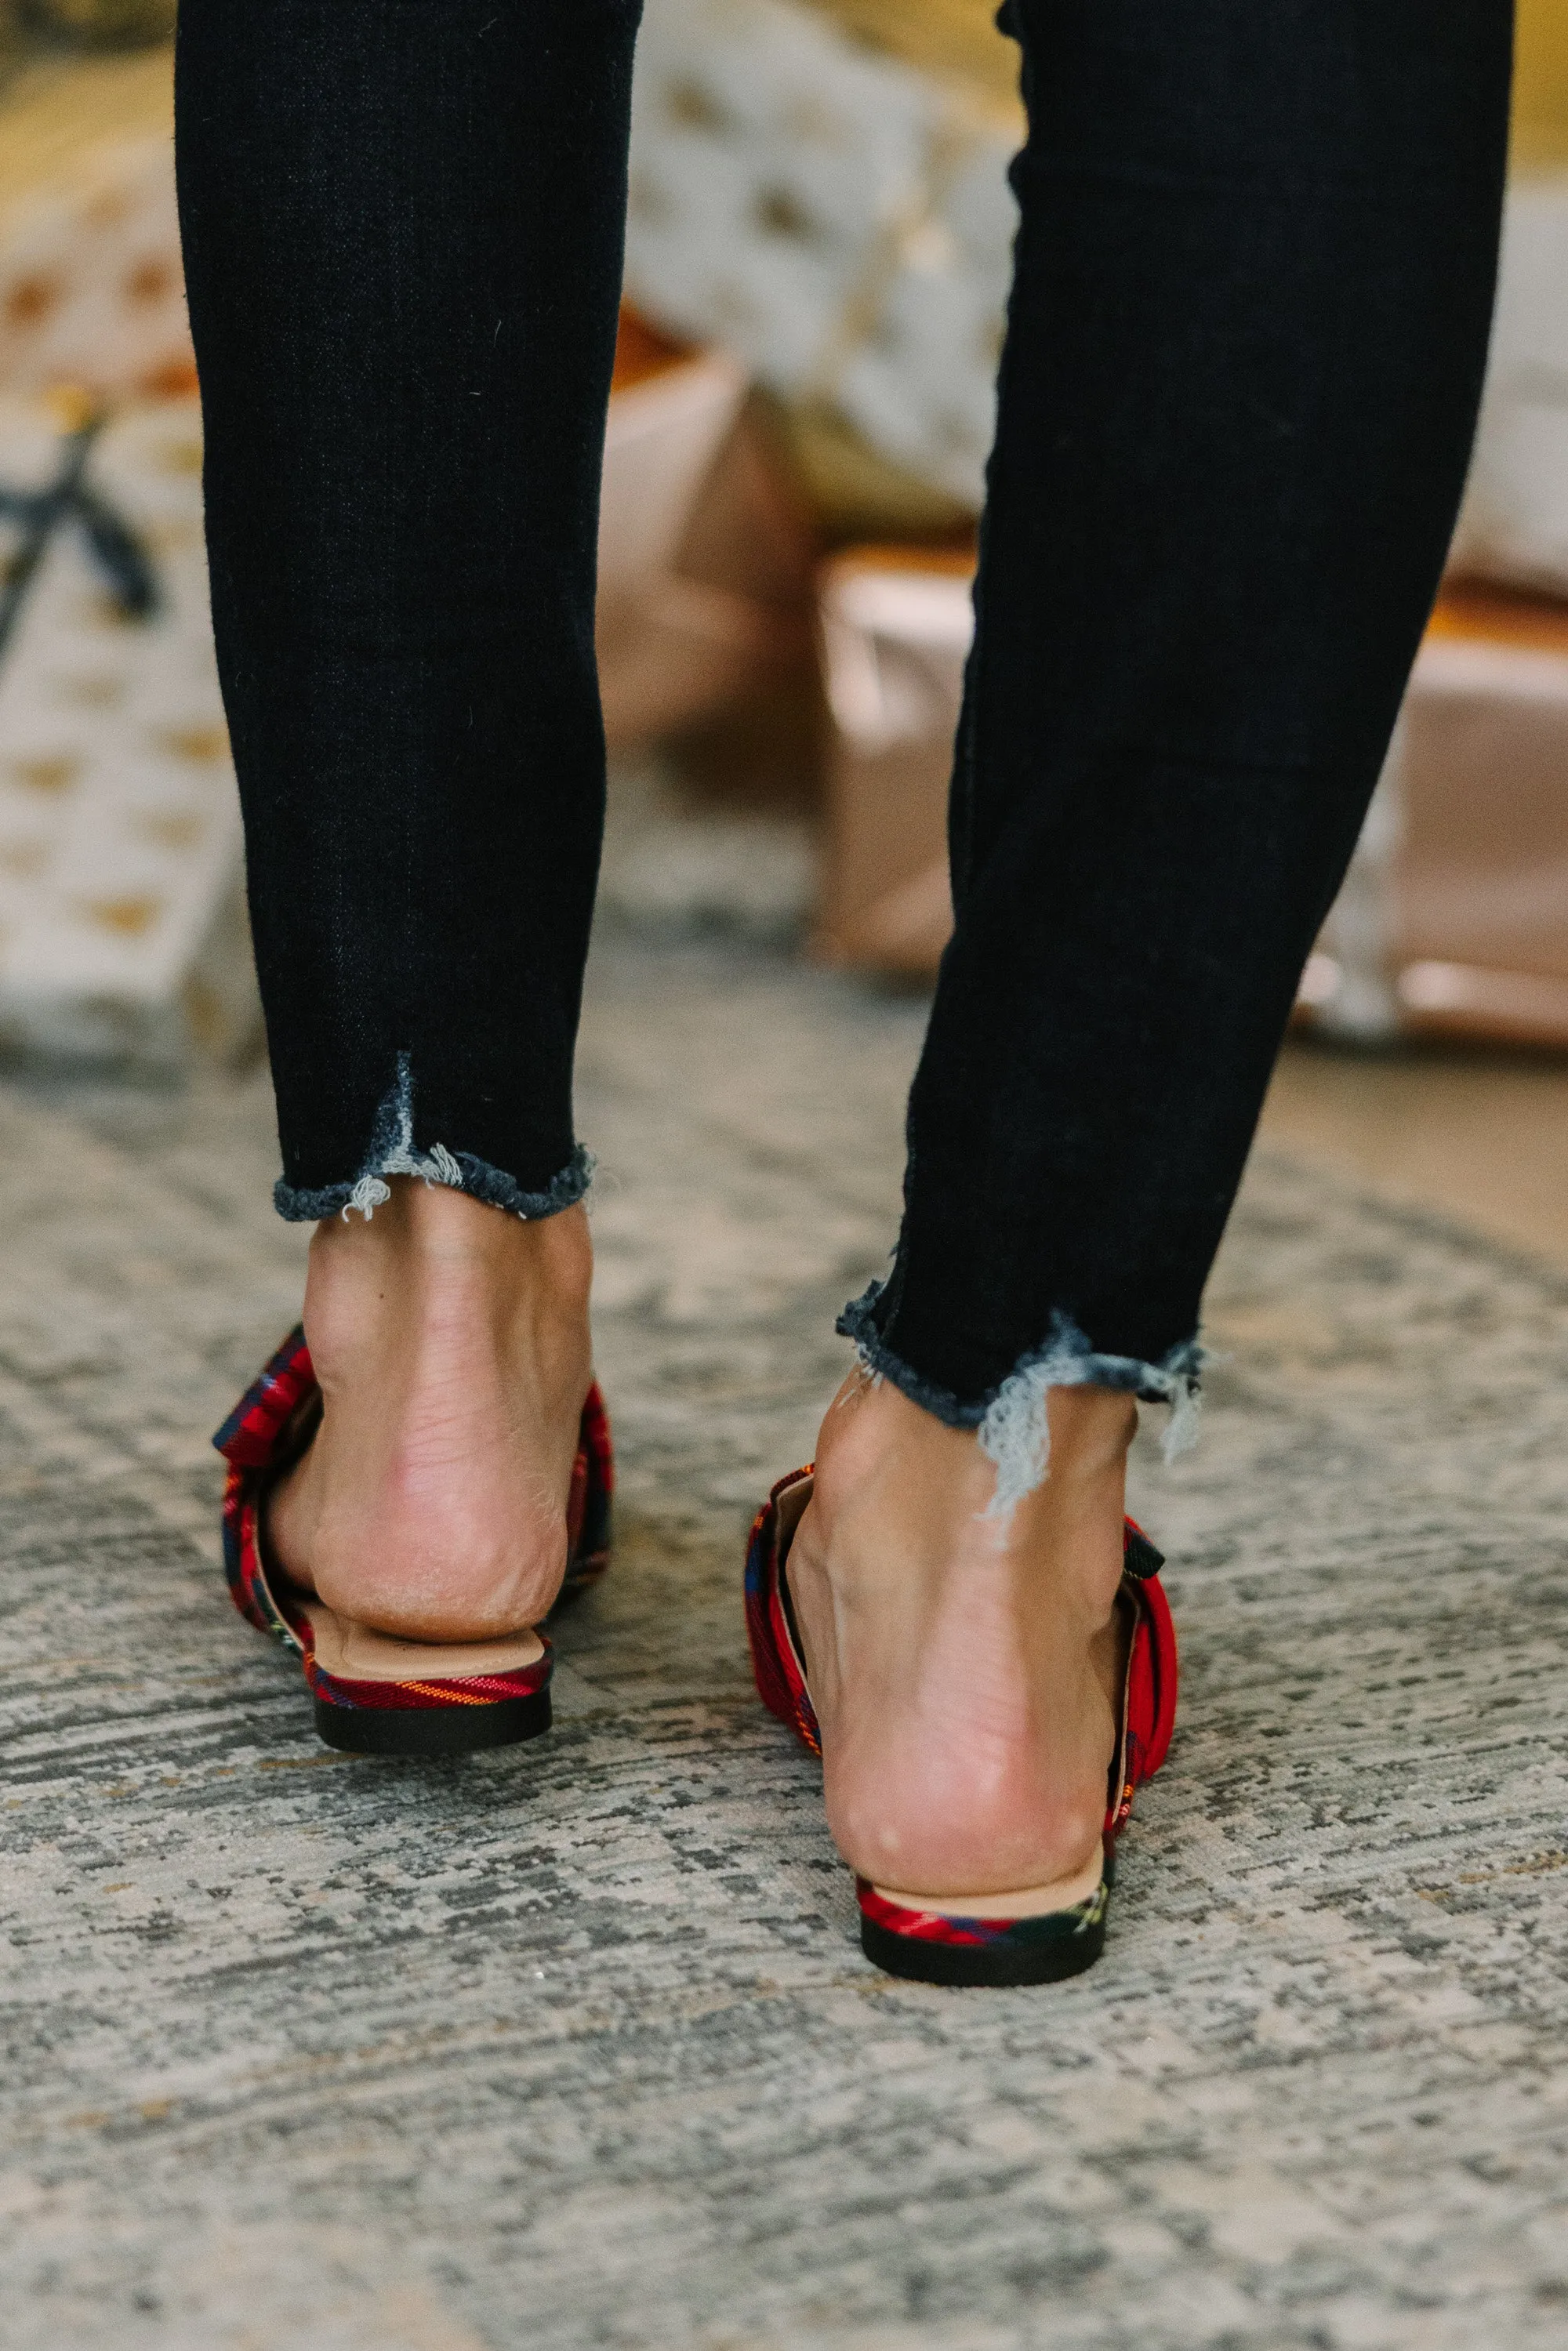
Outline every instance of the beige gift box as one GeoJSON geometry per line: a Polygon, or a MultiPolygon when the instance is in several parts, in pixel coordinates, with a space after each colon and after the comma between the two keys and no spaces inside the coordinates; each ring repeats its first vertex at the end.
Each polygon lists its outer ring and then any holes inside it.
{"type": "MultiPolygon", "coordinates": [[[[1393,751],[1349,875],[1304,977],[1299,1016],[1329,1032],[1368,1042],[1406,1032],[1440,1032],[1568,1045],[1568,603],[1456,581],[1444,591],[1416,665],[1393,751]]],[[[952,751],[971,626],[968,559],[963,553],[856,549],[823,569],[820,619],[832,727],[818,949],[829,960],[907,978],[930,978],[950,930],[945,820],[952,751]]]]}
{"type": "MultiPolygon", "coordinates": [[[[84,478],[139,541],[158,583],[158,609],[141,621],[118,610],[76,517],[53,532],[0,663],[0,1048],[56,1059],[177,1067],[197,1050],[230,1059],[257,1041],[260,1021],[244,911],[242,829],[211,640],[202,524],[200,417],[185,307],[169,141],[109,142],[7,214],[0,249],[0,485],[20,493],[40,488],[61,465],[68,423],[96,402],[110,418],[92,447],[84,478]]],[[[16,517],[0,528],[16,545],[16,517]]]]}
{"type": "Polygon", "coordinates": [[[723,354],[685,349],[655,333],[631,310],[624,311],[607,433],[601,515],[597,644],[607,738],[613,751],[665,739],[785,698],[814,698],[813,609],[817,534],[744,370],[723,354]]]}
{"type": "Polygon", "coordinates": [[[912,980],[933,975],[952,925],[946,853],[946,811],[954,737],[972,626],[970,552],[873,548],[849,550],[822,568],[820,592],[821,650],[831,728],[826,770],[827,799],[817,952],[826,960],[912,980]]]}
{"type": "Polygon", "coordinates": [[[39,394],[63,383],[78,387],[106,402],[193,393],[196,383],[185,304],[171,146],[162,139],[108,143],[81,161],[63,183],[40,191],[7,214],[0,245],[0,384],[8,395],[39,394]]]}
{"type": "Polygon", "coordinates": [[[1444,591],[1415,667],[1396,743],[1344,887],[1302,979],[1301,1017],[1330,1032],[1373,1043],[1401,1032],[1453,1034],[1555,1045],[1568,1044],[1568,602],[1455,581],[1444,591]]]}

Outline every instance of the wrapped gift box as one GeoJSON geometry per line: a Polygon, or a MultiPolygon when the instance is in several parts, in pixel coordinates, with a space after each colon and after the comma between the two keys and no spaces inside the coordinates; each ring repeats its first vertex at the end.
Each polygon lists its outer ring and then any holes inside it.
{"type": "MultiPolygon", "coordinates": [[[[160,581],[159,610],[141,622],[116,616],[78,516],[54,534],[0,663],[0,1048],[99,1061],[176,1064],[195,1050],[241,1053],[259,1034],[256,998],[244,912],[239,815],[210,642],[201,528],[200,438],[168,140],[103,144],[76,161],[65,181],[7,212],[0,251],[0,489],[36,492],[59,463],[64,428],[44,403],[52,391],[102,408],[113,419],[96,443],[85,479],[142,542],[160,581]]],[[[678,345],[627,317],[607,433],[601,516],[600,643],[608,735],[616,749],[811,703],[814,533],[735,360],[678,345]]]]}
{"type": "MultiPolygon", "coordinates": [[[[61,1059],[172,1067],[197,1050],[235,1057],[256,1040],[260,1020],[244,916],[242,829],[211,639],[202,528],[200,409],[188,399],[123,407],[98,435],[83,476],[83,490],[129,531],[157,580],[157,608],[140,619],[118,604],[79,511],[68,511],[52,532],[0,656],[0,1049],[61,1059]]],[[[601,631],[608,733],[620,748],[729,713],[759,693],[813,675],[809,619],[812,547],[796,511],[771,499],[777,482],[744,423],[745,379],[730,362],[697,357],[650,373],[615,394],[609,430],[603,516],[604,624],[601,631]]],[[[70,438],[47,403],[0,403],[0,496],[34,496],[58,475],[70,438]]],[[[0,574],[26,540],[25,518],[0,513],[0,574]]]]}
{"type": "MultiPolygon", "coordinates": [[[[1411,681],[1396,739],[1348,877],[1304,976],[1299,1016],[1327,1032],[1364,1043],[1432,1031],[1568,1045],[1568,602],[1453,581],[1440,600],[1411,681]]],[[[824,569],[821,588],[821,634],[831,722],[828,810],[817,946],[827,959],[900,977],[930,977],[950,929],[945,818],[953,745],[971,626],[968,559],[961,551],[853,549],[824,569]]]]}
{"type": "Polygon", "coordinates": [[[1490,364],[1475,457],[1454,550],[1456,569],[1568,596],[1568,173],[1517,184],[1508,201],[1490,364]]]}
{"type": "MultiPolygon", "coordinates": [[[[179,1064],[193,1048],[230,1057],[254,1042],[260,1021],[244,923],[240,818],[212,647],[202,531],[199,415],[193,400],[125,409],[95,439],[81,486],[145,555],[156,590],[152,610],[136,613],[93,551],[80,507],[67,509],[49,534],[0,657],[0,1042],[10,1050],[97,1061],[179,1064]]],[[[0,486],[12,494],[37,493],[59,476],[71,443],[47,407],[0,404],[0,486]]],[[[13,563],[30,538],[26,517],[0,518],[13,563]]]]}
{"type": "Polygon", "coordinates": [[[601,507],[597,639],[607,738],[615,752],[690,732],[754,708],[813,696],[812,619],[816,534],[779,444],[737,362],[717,353],[690,350],[653,333],[633,311],[624,314],[607,433],[601,507]]]}
{"type": "MultiPolygon", "coordinates": [[[[862,513],[861,530],[922,530],[910,484],[973,514],[980,503],[1016,214],[1005,173],[1021,130],[1016,47],[995,33],[981,0],[648,0],[637,65],[627,271],[633,299],[674,330],[730,350],[791,408],[820,493],[834,512],[862,513]],[[845,435],[876,462],[857,467],[844,456],[845,435]]],[[[1461,543],[1463,566],[1502,580],[1568,590],[1568,174],[1521,179],[1510,194],[1493,367],[1461,543]]],[[[1523,153],[1563,157],[1561,0],[1533,0],[1521,13],[1518,111],[1523,153]]]]}
{"type": "Polygon", "coordinates": [[[841,419],[885,460],[973,510],[979,498],[992,424],[995,364],[1017,215],[1004,173],[1018,135],[1018,110],[959,72],[924,69],[852,37],[826,14],[786,0],[653,0],[643,19],[635,80],[626,283],[638,306],[677,332],[734,351],[760,381],[800,410],[841,419]]]}
{"type": "Polygon", "coordinates": [[[946,857],[946,812],[953,741],[972,625],[969,550],[851,549],[823,568],[820,595],[822,656],[831,725],[822,878],[816,949],[828,961],[916,979],[933,973],[952,925],[946,857]]]}
{"type": "Polygon", "coordinates": [[[0,387],[13,396],[70,383],[109,402],[193,392],[195,378],[185,307],[171,146],[167,138],[107,142],[79,161],[61,183],[38,192],[8,212],[0,241],[0,387]]]}
{"type": "Polygon", "coordinates": [[[1455,581],[1444,593],[1417,661],[1387,768],[1343,891],[1302,980],[1302,1016],[1325,1030],[1372,1043],[1402,1032],[1443,1033],[1568,1046],[1568,603],[1455,581]]]}
{"type": "MultiPolygon", "coordinates": [[[[77,156],[61,177],[7,210],[0,248],[0,490],[35,493],[58,473],[69,437],[67,413],[100,410],[109,419],[92,444],[82,486],[142,550],[157,589],[154,608],[140,615],[118,601],[77,507],[52,530],[0,656],[0,1047],[59,1059],[175,1067],[197,1050],[227,1057],[245,1053],[259,1037],[259,1014],[244,910],[242,831],[211,640],[202,527],[200,420],[185,303],[168,137],[105,141],[77,156]]],[[[15,510],[0,523],[14,555],[28,532],[15,510]]]]}

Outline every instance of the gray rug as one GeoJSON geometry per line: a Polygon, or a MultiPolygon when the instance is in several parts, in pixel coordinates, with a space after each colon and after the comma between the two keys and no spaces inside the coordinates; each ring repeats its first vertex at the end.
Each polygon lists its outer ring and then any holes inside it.
{"type": "Polygon", "coordinates": [[[727,2351],[1483,2351],[1568,2339],[1563,1619],[1568,1552],[1568,1283],[1276,1160],[1255,1168],[1211,1301],[1221,1367],[1202,1450],[1172,1472],[1141,1462],[1137,1507],[1167,1549],[1186,1666],[1184,1716],[1167,1775],[1140,1802],[1107,1962],[1070,1988],[962,1994],[892,1984],[859,1959],[851,1888],[822,1833],[813,1769],[750,1695],[737,1590],[744,1525],[770,1477],[803,1457],[843,1358],[831,1313],[882,1260],[894,1228],[901,1102],[921,1014],[763,956],[619,943],[599,955],[584,1048],[582,1126],[600,1153],[601,1357],[622,1451],[622,1537],[612,1581],[563,1628],[559,1731],[534,1749],[443,1767],[332,1758],[316,1745],[296,1669],[232,1616],[215,1570],[216,1467],[204,1437],[295,1313],[302,1240],[270,1217],[270,1115],[260,1081],[159,1099],[0,1089],[0,1517],[5,2056],[0,2092],[0,2336],[9,2351],[81,2345],[225,2351],[574,2351],[588,2345],[727,2351]]]}

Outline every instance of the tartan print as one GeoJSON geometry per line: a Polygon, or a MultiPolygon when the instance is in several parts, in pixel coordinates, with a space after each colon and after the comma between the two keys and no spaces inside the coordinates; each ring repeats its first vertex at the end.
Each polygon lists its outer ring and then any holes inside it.
{"type": "Polygon", "coordinates": [[[614,1475],[613,1454],[609,1416],[597,1382],[591,1388],[584,1404],[578,1452],[574,1461],[568,1515],[569,1559],[561,1596],[580,1592],[601,1580],[609,1561],[614,1475]]]}
{"type": "MultiPolygon", "coordinates": [[[[228,1464],[223,1510],[225,1570],[234,1604],[246,1621],[300,1656],[306,1683],[315,1697],[330,1706],[383,1711],[479,1707],[531,1697],[549,1686],[553,1666],[551,1645],[545,1637],[543,1655],[530,1666],[507,1674],[426,1679],[360,1681],[334,1676],[317,1662],[313,1628],[303,1606],[293,1604],[287,1585],[274,1585],[267,1572],[259,1532],[263,1503],[271,1478],[297,1456],[300,1428],[319,1394],[302,1326],[296,1326],[212,1440],[228,1464]]],[[[569,1505],[569,1563],[562,1594],[596,1582],[608,1564],[613,1469],[611,1426],[597,1383],[585,1402],[569,1505]]]]}
{"type": "MultiPolygon", "coordinates": [[[[1122,1727],[1104,1823],[1105,1872],[1092,1896],[1064,1910],[1016,1919],[971,1917],[903,1907],[857,1877],[857,1895],[862,1917],[885,1932],[915,1941],[973,1949],[1030,1951],[1091,1935],[1103,1926],[1108,1906],[1114,1842],[1131,1815],[1134,1792],[1166,1761],[1174,1727],[1177,1685],[1177,1657],[1173,1620],[1159,1576],[1163,1557],[1134,1521],[1124,1520],[1123,1590],[1136,1610],[1124,1687],[1122,1727]]],[[[821,1755],[820,1731],[785,1604],[779,1531],[779,1503],[813,1475],[810,1465],[779,1479],[752,1525],[745,1569],[746,1612],[755,1678],[761,1701],[816,1755],[821,1755]]]]}
{"type": "Polygon", "coordinates": [[[814,1474],[810,1464],[779,1480],[752,1525],[746,1561],[745,1594],[748,1637],[757,1687],[765,1707],[794,1731],[811,1754],[821,1756],[819,1725],[806,1686],[805,1674],[784,1609],[778,1541],[779,1507],[782,1498],[814,1474]]]}
{"type": "Polygon", "coordinates": [[[274,1461],[284,1429],[303,1399],[315,1388],[314,1376],[302,1326],[296,1325],[212,1440],[214,1447],[233,1466],[267,1467],[274,1461]]]}
{"type": "Polygon", "coordinates": [[[1064,1910],[1017,1920],[981,1919],[907,1908],[879,1894],[868,1881],[856,1878],[857,1895],[862,1914],[886,1930],[912,1939],[974,1949],[1006,1949],[1066,1942],[1088,1935],[1104,1921],[1111,1888],[1103,1876],[1092,1895],[1081,1903],[1064,1910]]]}

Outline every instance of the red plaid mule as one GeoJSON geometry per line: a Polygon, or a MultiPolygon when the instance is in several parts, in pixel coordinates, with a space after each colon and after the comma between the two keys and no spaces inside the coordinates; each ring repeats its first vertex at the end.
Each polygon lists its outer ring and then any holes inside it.
{"type": "MultiPolygon", "coordinates": [[[[246,1620],[300,1656],[319,1734],[333,1748],[366,1752],[425,1756],[452,1755],[517,1742],[540,1734],[550,1727],[551,1646],[532,1629],[495,1642],[440,1646],[402,1641],[354,1624],[267,1568],[261,1532],[262,1510],[268,1484],[306,1449],[319,1422],[321,1400],[302,1328],[295,1328],[213,1440],[228,1463],[223,1520],[225,1571],[234,1604],[246,1620]]],[[[569,1505],[569,1566],[558,1606],[601,1576],[608,1561],[613,1472],[611,1428],[597,1384],[585,1400],[569,1505]]]]}
{"type": "MultiPolygon", "coordinates": [[[[1003,1897],[988,1897],[968,1911],[910,1908],[900,1896],[857,1878],[863,1951],[875,1964],[894,1976],[947,1985],[1020,1986],[1061,1980],[1087,1970],[1103,1951],[1116,1839],[1131,1814],[1134,1790],[1164,1763],[1174,1727],[1178,1686],[1175,1627],[1158,1574],[1164,1558],[1130,1519],[1124,1525],[1123,1599],[1134,1614],[1116,1755],[1111,1770],[1099,1882],[1070,1907],[1009,1916],[1003,1897]]],[[[753,1525],[745,1568],[747,1628],[758,1689],[764,1703],[816,1755],[821,1754],[818,1723],[809,1692],[786,1573],[789,1551],[812,1488],[810,1465],[779,1481],[753,1525]]]]}

